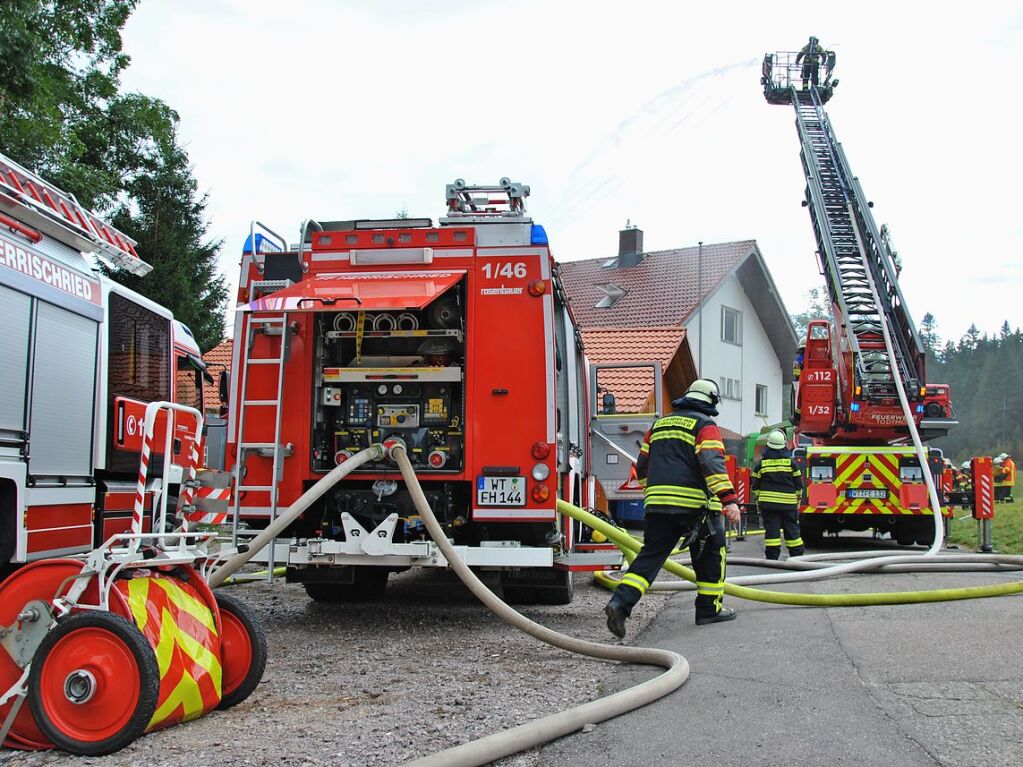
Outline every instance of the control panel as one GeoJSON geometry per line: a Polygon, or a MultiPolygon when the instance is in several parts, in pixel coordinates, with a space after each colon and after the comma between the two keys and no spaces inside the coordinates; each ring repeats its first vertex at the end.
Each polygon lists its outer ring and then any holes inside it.
{"type": "MultiPolygon", "coordinates": [[[[335,384],[324,382],[319,400],[321,407],[317,427],[319,445],[314,452],[314,469],[326,471],[374,442],[380,442],[392,437],[399,437],[407,444],[413,465],[425,470],[456,471],[461,470],[464,443],[462,424],[462,382],[458,381],[349,382],[335,384]]],[[[367,470],[379,470],[383,465],[368,464],[367,470]]],[[[450,370],[446,377],[452,377],[461,370],[450,370]]]]}

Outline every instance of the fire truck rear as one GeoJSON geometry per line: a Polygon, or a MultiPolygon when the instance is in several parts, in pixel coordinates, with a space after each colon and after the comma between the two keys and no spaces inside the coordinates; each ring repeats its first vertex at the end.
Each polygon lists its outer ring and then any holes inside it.
{"type": "MultiPolygon", "coordinates": [[[[582,529],[555,513],[557,497],[591,506],[593,484],[587,480],[588,385],[580,341],[560,287],[545,231],[526,215],[527,186],[504,179],[496,186],[469,187],[460,180],[447,186],[447,212],[435,227],[429,219],[306,221],[297,248],[261,225],[253,224],[243,258],[235,336],[227,464],[233,466],[233,512],[242,530],[263,528],[333,467],[373,443],[396,439],[404,442],[436,515],[471,566],[499,570],[506,597],[514,601],[564,603],[572,598],[572,571],[611,567],[621,561],[610,546],[583,539],[582,529]]],[[[302,582],[314,600],[339,600],[379,596],[391,571],[447,564],[431,543],[394,466],[381,461],[361,468],[336,486],[290,528],[291,542],[281,539],[261,557],[270,564],[286,563],[288,580],[302,582]]]]}
{"type": "MultiPolygon", "coordinates": [[[[0,567],[51,557],[87,552],[116,533],[126,532],[131,522],[139,467],[144,409],[152,401],[176,401],[201,409],[204,365],[192,334],[164,308],[100,275],[94,264],[93,255],[133,274],[144,275],[152,269],[136,255],[133,241],[79,205],[74,198],[0,154],[0,312],[5,324],[0,338],[0,567]]],[[[190,454],[195,424],[175,419],[170,477],[153,468],[144,501],[150,512],[160,491],[177,498],[184,463],[190,454]]],[[[158,420],[156,445],[164,445],[165,417],[158,420]]],[[[161,449],[154,458],[154,467],[163,465],[161,449]]]]}

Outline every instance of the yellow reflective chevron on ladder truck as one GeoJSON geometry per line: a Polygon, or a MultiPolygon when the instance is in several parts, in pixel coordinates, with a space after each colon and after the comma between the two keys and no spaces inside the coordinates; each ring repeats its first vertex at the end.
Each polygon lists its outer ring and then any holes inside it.
{"type": "MultiPolygon", "coordinates": [[[[922,467],[912,446],[822,446],[799,447],[794,453],[794,461],[804,473],[805,487],[800,507],[802,537],[809,543],[819,542],[826,532],[876,530],[880,533],[888,532],[901,545],[931,545],[934,534],[931,507],[923,472],[928,470],[940,486],[942,455],[939,449],[929,448],[927,467],[922,467]]],[[[947,517],[952,513],[946,505],[940,512],[947,517]]]]}

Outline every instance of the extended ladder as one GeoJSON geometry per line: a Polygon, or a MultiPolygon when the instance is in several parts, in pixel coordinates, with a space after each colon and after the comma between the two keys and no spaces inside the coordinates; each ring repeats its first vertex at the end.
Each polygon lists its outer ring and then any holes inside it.
{"type": "Polygon", "coordinates": [[[832,299],[838,304],[845,319],[858,373],[858,380],[867,398],[896,396],[896,385],[891,364],[896,363],[907,387],[914,388],[921,384],[917,359],[922,351],[915,327],[903,308],[901,294],[889,263],[893,256],[878,234],[858,182],[852,175],[840,146],[835,139],[816,88],[801,90],[793,87],[790,91],[802,147],[801,155],[808,184],[808,201],[822,264],[832,299]],[[882,333],[882,325],[886,317],[893,329],[895,360],[889,359],[882,333]],[[878,305],[870,288],[867,269],[878,288],[882,304],[878,305]],[[861,255],[861,244],[867,257],[861,255]]]}
{"type": "MultiPolygon", "coordinates": [[[[233,498],[232,513],[233,543],[237,546],[241,497],[243,492],[267,492],[270,498],[269,515],[269,524],[273,523],[277,516],[279,497],[279,486],[287,448],[281,442],[282,420],[282,399],[285,363],[288,356],[290,334],[288,312],[278,317],[258,318],[250,314],[246,327],[245,345],[243,349],[242,379],[239,390],[237,453],[233,474],[233,498]],[[245,441],[246,417],[249,408],[271,409],[274,422],[273,442],[245,441]],[[249,399],[248,388],[250,366],[272,366],[276,368],[276,397],[272,399],[249,399]],[[264,456],[272,456],[272,467],[269,485],[244,485],[246,459],[249,452],[257,452],[264,456]],[[277,357],[251,357],[255,336],[261,332],[269,336],[280,335],[280,343],[277,357]]],[[[272,580],[275,563],[275,545],[271,544],[269,550],[267,580],[272,580]]]]}

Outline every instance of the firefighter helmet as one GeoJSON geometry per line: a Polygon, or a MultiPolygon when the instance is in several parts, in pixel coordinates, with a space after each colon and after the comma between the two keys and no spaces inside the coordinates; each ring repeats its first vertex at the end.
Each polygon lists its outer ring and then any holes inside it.
{"type": "Polygon", "coordinates": [[[963,461],[961,465],[961,469],[966,470],[970,469],[971,465],[971,461],[967,460],[963,461]]]}
{"type": "Polygon", "coordinates": [[[716,406],[720,400],[719,390],[716,382],[710,379],[701,378],[694,381],[688,388],[684,394],[685,397],[716,406]]]}
{"type": "Polygon", "coordinates": [[[1001,463],[1002,462],[1009,457],[1007,453],[1004,452],[1000,454],[993,460],[997,463],[1001,463]]]}
{"type": "Polygon", "coordinates": [[[787,439],[785,433],[779,429],[775,429],[768,434],[766,446],[773,449],[784,449],[787,443],[787,439]]]}

